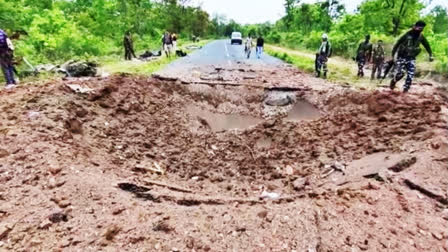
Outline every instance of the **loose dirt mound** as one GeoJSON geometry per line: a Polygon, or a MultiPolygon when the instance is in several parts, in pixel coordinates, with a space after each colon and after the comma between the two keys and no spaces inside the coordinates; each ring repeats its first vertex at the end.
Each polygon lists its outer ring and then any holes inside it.
{"type": "Polygon", "coordinates": [[[387,91],[365,92],[336,88],[308,87],[296,92],[297,100],[307,100],[322,112],[318,119],[296,122],[283,119],[287,114],[281,108],[275,113],[265,113],[273,109],[263,104],[265,90],[253,87],[189,86],[139,77],[116,76],[104,79],[73,80],[19,88],[8,92],[2,91],[0,130],[0,249],[19,251],[47,251],[56,250],[79,251],[117,250],[180,251],[237,251],[249,249],[255,251],[381,251],[442,251],[448,236],[446,228],[446,189],[448,185],[446,162],[448,152],[446,106],[443,96],[434,93],[403,95],[387,91]],[[210,127],[210,118],[187,112],[190,105],[215,113],[231,113],[257,117],[262,122],[246,129],[217,132],[210,127]]]}

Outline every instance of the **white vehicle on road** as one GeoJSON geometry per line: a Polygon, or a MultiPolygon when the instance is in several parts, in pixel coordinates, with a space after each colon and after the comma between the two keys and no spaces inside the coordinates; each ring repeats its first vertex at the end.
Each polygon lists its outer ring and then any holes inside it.
{"type": "Polygon", "coordinates": [[[232,46],[233,44],[237,44],[242,45],[243,41],[241,32],[233,32],[231,36],[231,42],[232,46]]]}

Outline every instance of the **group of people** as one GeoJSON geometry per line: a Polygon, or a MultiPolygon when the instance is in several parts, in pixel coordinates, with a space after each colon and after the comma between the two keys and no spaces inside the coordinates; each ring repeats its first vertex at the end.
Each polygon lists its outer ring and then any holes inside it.
{"type": "MultiPolygon", "coordinates": [[[[412,28],[402,36],[399,39],[395,44],[392,51],[392,59],[385,63],[385,51],[383,41],[380,39],[374,47],[370,42],[370,35],[366,35],[365,40],[359,45],[355,59],[358,64],[358,77],[364,77],[364,70],[366,63],[372,62],[372,70],[371,79],[380,78],[385,78],[389,71],[393,68],[395,69],[390,85],[390,89],[395,89],[397,82],[401,80],[404,76],[406,71],[407,76],[403,90],[406,94],[410,89],[415,75],[416,65],[416,57],[421,53],[420,45],[423,45],[429,55],[429,60],[433,62],[433,56],[431,48],[427,40],[423,34],[423,31],[426,25],[425,21],[418,21],[412,28]],[[382,74],[384,69],[384,76],[382,74]]],[[[323,34],[322,39],[322,43],[316,56],[315,65],[316,76],[321,77],[321,70],[323,70],[323,77],[326,78],[328,70],[327,66],[327,62],[332,53],[331,45],[327,34],[323,34]]]]}
{"type": "MultiPolygon", "coordinates": [[[[370,42],[370,35],[366,36],[364,41],[359,45],[355,59],[358,64],[358,77],[363,77],[366,63],[372,62],[372,70],[371,79],[378,78],[385,78],[388,72],[393,68],[395,69],[390,84],[391,90],[395,89],[396,85],[404,76],[406,71],[407,76],[403,91],[407,93],[410,89],[415,75],[416,65],[416,58],[421,52],[420,45],[423,45],[429,55],[429,60],[433,62],[433,56],[431,48],[423,33],[426,23],[423,21],[418,21],[410,30],[400,37],[394,46],[392,52],[392,59],[385,63],[385,51],[383,41],[380,39],[374,47],[370,42]],[[384,69],[384,76],[382,74],[384,69]]],[[[6,32],[0,29],[0,65],[6,80],[6,88],[12,87],[17,84],[14,75],[14,67],[13,63],[14,47],[6,32]]],[[[327,61],[332,54],[332,48],[327,34],[323,34],[321,44],[316,54],[315,65],[316,76],[326,78],[328,73],[327,61]]],[[[165,32],[162,38],[163,50],[167,57],[171,57],[172,52],[177,50],[177,35],[165,32]]],[[[130,32],[126,32],[123,43],[125,48],[125,59],[130,60],[136,56],[133,47],[133,40],[130,32]]],[[[259,36],[256,41],[256,57],[261,58],[264,47],[264,40],[262,36],[259,36]]],[[[245,46],[245,53],[249,59],[252,50],[253,42],[251,36],[246,39],[245,46]]]]}
{"type": "MultiPolygon", "coordinates": [[[[171,57],[172,53],[177,51],[177,42],[178,38],[176,34],[174,33],[172,34],[168,32],[165,32],[162,36],[162,49],[167,57],[171,57]]],[[[133,45],[133,41],[131,33],[128,30],[125,34],[124,38],[123,43],[125,50],[125,60],[132,60],[133,56],[134,58],[138,58],[136,57],[133,45]]]]}
{"type": "Polygon", "coordinates": [[[4,31],[0,29],[0,64],[1,68],[6,80],[6,88],[10,88],[15,86],[16,84],[16,80],[14,76],[14,67],[13,63],[14,53],[14,47],[12,41],[4,31]]]}
{"type": "MultiPolygon", "coordinates": [[[[264,49],[264,39],[262,35],[261,35],[257,38],[256,43],[256,56],[259,60],[260,59],[263,53],[264,49]]],[[[250,57],[253,45],[253,41],[251,36],[249,35],[246,40],[245,43],[245,50],[244,50],[247,57],[249,59],[250,57]]]]}

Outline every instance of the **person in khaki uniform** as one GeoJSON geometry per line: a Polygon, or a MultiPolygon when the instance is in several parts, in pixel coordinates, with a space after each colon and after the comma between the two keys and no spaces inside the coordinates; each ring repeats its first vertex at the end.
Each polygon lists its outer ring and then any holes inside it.
{"type": "Polygon", "coordinates": [[[375,73],[377,77],[376,78],[379,79],[381,78],[382,74],[383,64],[384,66],[385,53],[382,40],[379,40],[376,46],[374,47],[373,52],[373,66],[371,78],[372,80],[375,79],[375,78],[375,73]]]}

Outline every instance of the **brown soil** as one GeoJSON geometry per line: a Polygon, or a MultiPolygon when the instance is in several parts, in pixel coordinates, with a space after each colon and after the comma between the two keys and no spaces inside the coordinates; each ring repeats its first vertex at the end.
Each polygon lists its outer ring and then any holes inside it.
{"type": "Polygon", "coordinates": [[[339,87],[286,68],[277,70],[231,71],[259,75],[254,78],[240,78],[253,84],[261,78],[260,84],[249,86],[240,81],[238,86],[216,85],[187,85],[144,77],[119,76],[50,82],[44,85],[27,85],[0,93],[0,251],[312,251],[444,251],[448,250],[447,209],[448,177],[447,94],[435,86],[417,85],[406,95],[382,89],[371,92],[339,87]],[[308,101],[301,118],[300,110],[292,104],[285,107],[273,107],[262,104],[269,88],[281,86],[282,76],[287,76],[287,85],[301,102],[308,101]],[[215,121],[224,120],[217,113],[235,115],[225,127],[217,128],[215,121]],[[75,84],[94,91],[76,92],[69,88],[75,84]],[[292,107],[294,116],[303,120],[288,120],[288,114],[292,107]],[[241,123],[238,116],[251,120],[241,123]],[[318,108],[319,116],[311,110],[318,108]]]}

